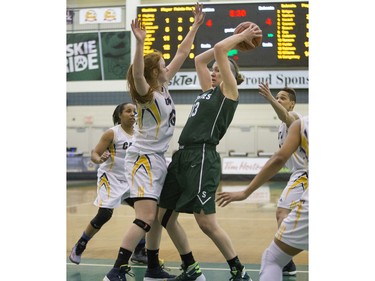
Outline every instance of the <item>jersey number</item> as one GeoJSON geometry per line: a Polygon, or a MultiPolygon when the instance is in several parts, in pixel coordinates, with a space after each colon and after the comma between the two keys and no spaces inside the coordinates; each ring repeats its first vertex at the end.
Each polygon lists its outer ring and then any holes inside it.
{"type": "Polygon", "coordinates": [[[198,102],[196,102],[192,107],[191,114],[190,112],[189,118],[195,116],[197,113],[200,103],[198,102]]]}
{"type": "Polygon", "coordinates": [[[176,118],[176,111],[173,109],[170,114],[169,119],[169,127],[174,126],[175,126],[176,118]]]}

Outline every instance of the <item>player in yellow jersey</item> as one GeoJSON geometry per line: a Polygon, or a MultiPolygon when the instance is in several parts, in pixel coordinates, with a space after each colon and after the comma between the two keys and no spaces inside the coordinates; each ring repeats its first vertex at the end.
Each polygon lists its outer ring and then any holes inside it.
{"type": "Polygon", "coordinates": [[[136,40],[136,46],[134,62],[129,68],[127,78],[130,94],[137,107],[137,114],[133,146],[128,151],[125,163],[127,172],[126,176],[130,185],[130,196],[134,201],[135,219],[123,238],[114,266],[102,280],[106,281],[126,281],[126,274],[132,274],[128,265],[131,255],[140,239],[146,234],[146,240],[148,263],[147,269],[143,281],[162,280],[172,280],[175,276],[169,274],[161,268],[158,257],[162,228],[161,224],[157,221],[158,202],[167,171],[167,166],[164,154],[168,150],[168,145],[174,131],[176,114],[174,104],[168,90],[168,83],[179,70],[190,52],[196,34],[204,19],[203,6],[197,2],[193,11],[194,21],[189,31],[180,45],[174,57],[167,66],[161,52],[155,51],[144,56],[144,46],[146,35],[146,30],[141,22],[136,19],[132,21],[131,27],[136,40]]]}
{"type": "MultiPolygon", "coordinates": [[[[273,240],[268,248],[263,252],[260,273],[260,281],[281,281],[283,277],[283,269],[285,265],[289,263],[292,257],[304,250],[308,250],[309,198],[308,194],[309,190],[307,186],[299,202],[282,222],[273,240]]],[[[237,201],[244,200],[279,171],[290,157],[297,149],[302,152],[307,174],[308,172],[309,142],[309,122],[308,115],[293,122],[289,129],[289,132],[283,145],[267,162],[260,171],[249,184],[245,190],[236,192],[222,192],[218,193],[217,200],[219,206],[225,206],[233,201],[237,201]]]]}
{"type": "MultiPolygon", "coordinates": [[[[277,222],[278,228],[285,217],[286,218],[290,212],[298,203],[307,185],[307,174],[303,159],[303,153],[297,149],[284,165],[290,170],[291,175],[278,201],[276,213],[277,222]]],[[[287,136],[290,125],[296,120],[303,116],[294,110],[297,99],[295,90],[289,87],[285,87],[278,92],[275,97],[273,97],[267,82],[259,84],[259,94],[263,96],[270,104],[273,108],[278,117],[282,122],[279,127],[278,136],[279,147],[282,146],[287,136]]],[[[285,267],[283,270],[283,274],[287,276],[292,276],[296,275],[296,266],[292,259],[285,267]]]]}
{"type": "MultiPolygon", "coordinates": [[[[114,126],[107,130],[101,137],[99,142],[92,151],[91,156],[91,160],[95,163],[100,165],[97,172],[97,197],[93,203],[99,208],[97,214],[86,227],[81,236],[73,248],[69,257],[70,261],[76,264],[81,263],[81,257],[88,243],[101,228],[106,223],[111,219],[114,209],[122,204],[133,205],[131,201],[126,202],[126,197],[129,197],[130,190],[125,175],[125,157],[127,149],[132,145],[135,119],[135,106],[131,103],[122,103],[116,107],[112,115],[114,126]]],[[[147,262],[147,257],[143,254],[145,245],[144,238],[137,246],[136,260],[147,262]]]]}

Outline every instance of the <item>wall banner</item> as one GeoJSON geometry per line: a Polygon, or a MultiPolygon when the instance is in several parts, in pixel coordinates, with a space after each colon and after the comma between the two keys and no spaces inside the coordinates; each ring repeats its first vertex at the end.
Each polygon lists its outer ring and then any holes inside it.
{"type": "Polygon", "coordinates": [[[127,71],[130,65],[130,31],[121,31],[117,32],[104,32],[67,34],[66,57],[66,65],[67,81],[79,81],[102,80],[125,80],[127,71]]]}
{"type": "MultiPolygon", "coordinates": [[[[255,158],[247,157],[223,157],[222,164],[222,175],[257,175],[264,165],[269,159],[268,157],[259,157],[255,158]]],[[[277,173],[290,173],[289,169],[284,167],[277,173]]]]}
{"type": "MultiPolygon", "coordinates": [[[[242,84],[237,87],[240,89],[258,89],[261,82],[268,82],[270,88],[279,89],[286,87],[307,89],[309,88],[309,81],[308,70],[281,70],[277,71],[273,70],[267,71],[241,71],[239,72],[245,76],[245,80],[242,84]]],[[[200,89],[199,81],[196,72],[178,72],[175,76],[169,83],[169,90],[195,90],[200,89]]]]}
{"type": "Polygon", "coordinates": [[[114,7],[112,8],[99,8],[81,9],[79,12],[79,23],[82,24],[88,24],[109,23],[120,23],[122,15],[120,7],[114,7]]]}

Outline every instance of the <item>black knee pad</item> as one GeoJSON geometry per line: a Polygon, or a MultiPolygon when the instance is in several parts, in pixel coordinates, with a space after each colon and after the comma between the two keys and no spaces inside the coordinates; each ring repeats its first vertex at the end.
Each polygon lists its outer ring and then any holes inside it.
{"type": "Polygon", "coordinates": [[[113,209],[105,208],[99,208],[97,215],[91,220],[90,224],[91,224],[93,228],[98,229],[99,229],[107,222],[111,219],[113,213],[113,209]]]}
{"type": "Polygon", "coordinates": [[[139,219],[136,219],[132,222],[141,228],[146,232],[149,232],[151,228],[151,226],[145,222],[139,219]]]}
{"type": "Polygon", "coordinates": [[[170,217],[171,217],[173,210],[171,209],[167,209],[164,215],[163,216],[161,223],[164,228],[166,228],[168,222],[170,217]]]}

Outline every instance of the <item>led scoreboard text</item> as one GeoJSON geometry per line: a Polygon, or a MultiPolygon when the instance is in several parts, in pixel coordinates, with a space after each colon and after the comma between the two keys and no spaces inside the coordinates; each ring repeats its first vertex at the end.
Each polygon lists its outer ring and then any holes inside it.
{"type": "MultiPolygon", "coordinates": [[[[262,29],[263,37],[261,46],[249,52],[241,52],[235,49],[231,50],[228,55],[236,60],[241,67],[272,68],[280,68],[287,67],[308,68],[309,46],[309,23],[308,2],[265,2],[263,3],[249,3],[217,4],[204,3],[205,20],[197,32],[191,52],[182,68],[189,69],[194,68],[194,57],[215,45],[215,43],[233,34],[235,27],[242,22],[249,21],[256,23],[262,29]]],[[[175,53],[178,47],[194,21],[192,10],[195,5],[168,5],[156,6],[138,6],[138,19],[142,20],[147,32],[144,51],[146,55],[156,49],[162,52],[167,65],[175,53]]]]}

